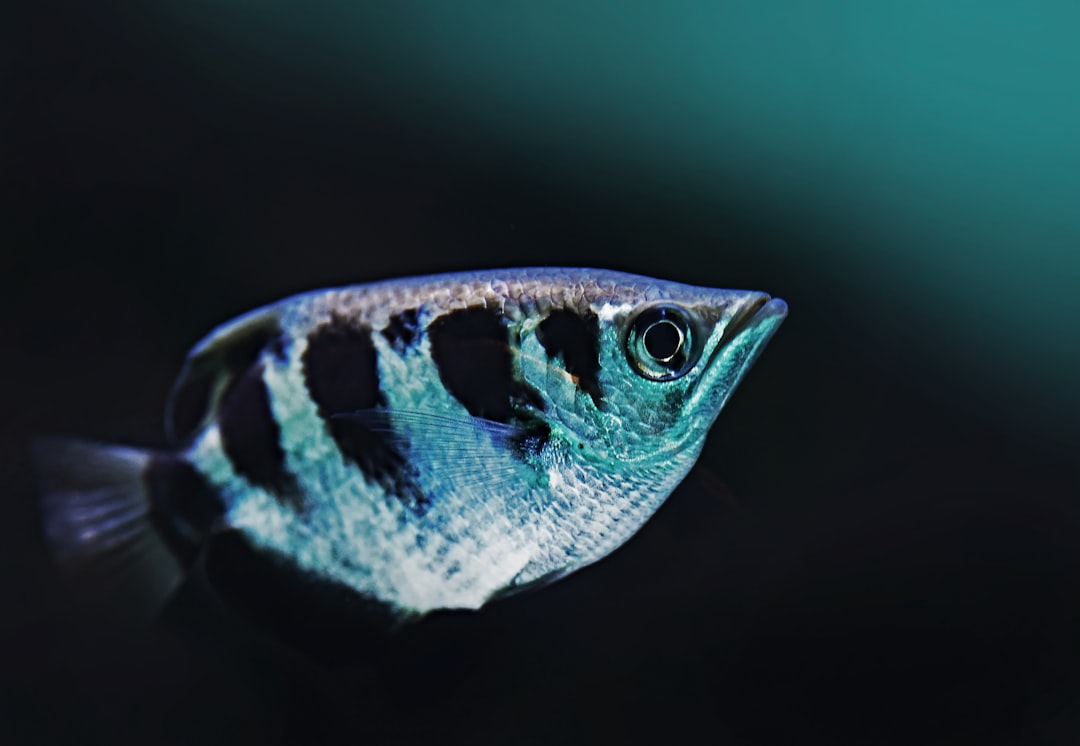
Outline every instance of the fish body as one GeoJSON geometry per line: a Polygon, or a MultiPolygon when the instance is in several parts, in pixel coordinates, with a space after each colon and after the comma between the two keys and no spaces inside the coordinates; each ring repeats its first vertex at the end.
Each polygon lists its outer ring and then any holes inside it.
{"type": "Polygon", "coordinates": [[[631,538],[693,466],[716,415],[786,315],[784,302],[759,292],[702,288],[606,270],[563,268],[519,268],[400,279],[305,293],[256,310],[216,329],[192,350],[170,398],[166,420],[176,451],[162,452],[66,441],[48,441],[39,448],[46,533],[61,564],[99,568],[110,555],[125,554],[138,569],[140,594],[159,605],[216,537],[235,533],[278,565],[345,588],[398,616],[421,615],[436,609],[480,607],[494,598],[556,579],[598,560],[631,538]]]}

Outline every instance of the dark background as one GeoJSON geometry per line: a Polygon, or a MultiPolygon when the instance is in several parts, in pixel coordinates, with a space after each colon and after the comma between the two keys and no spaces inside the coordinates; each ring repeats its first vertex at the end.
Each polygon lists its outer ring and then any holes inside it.
{"type": "Polygon", "coordinates": [[[682,743],[694,738],[725,744],[1072,744],[1080,742],[1080,514],[1077,281],[1080,277],[1080,53],[1075,42],[1080,15],[1065,3],[808,3],[603,4],[551,4],[529,11],[493,3],[276,4],[235,1],[158,4],[136,12],[119,3],[29,3],[5,22],[0,269],[0,448],[6,512],[0,522],[4,599],[0,628],[0,740],[4,743],[682,743]],[[709,471],[682,486],[634,540],[607,560],[547,589],[471,614],[444,614],[398,632],[363,661],[299,653],[189,589],[151,629],[116,625],[73,599],[49,565],[38,531],[27,439],[48,432],[159,447],[164,399],[187,348],[211,327],[261,303],[320,286],[455,269],[538,264],[602,266],[713,286],[761,288],[789,301],[790,317],[720,419],[701,458],[709,471]]]}

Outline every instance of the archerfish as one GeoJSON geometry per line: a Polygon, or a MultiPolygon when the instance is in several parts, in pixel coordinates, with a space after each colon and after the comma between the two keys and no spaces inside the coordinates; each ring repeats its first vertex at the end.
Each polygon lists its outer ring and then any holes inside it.
{"type": "Polygon", "coordinates": [[[162,606],[194,563],[214,557],[216,547],[229,536],[293,577],[343,590],[399,620],[441,609],[474,609],[516,590],[545,584],[597,561],[627,541],[659,507],[694,465],[716,416],[786,316],[786,303],[761,292],[699,287],[607,270],[572,268],[517,268],[398,279],[310,292],[259,308],[215,329],[190,352],[168,402],[166,419],[173,450],[144,449],[60,439],[42,440],[35,449],[43,484],[43,526],[59,564],[114,581],[150,609],[162,606]]]}

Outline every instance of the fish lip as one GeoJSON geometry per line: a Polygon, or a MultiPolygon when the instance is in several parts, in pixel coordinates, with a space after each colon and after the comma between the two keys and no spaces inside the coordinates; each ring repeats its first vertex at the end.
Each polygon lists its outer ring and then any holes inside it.
{"type": "Polygon", "coordinates": [[[787,314],[787,306],[784,301],[764,293],[755,293],[750,301],[735,313],[725,328],[721,338],[711,353],[701,376],[695,383],[690,406],[701,407],[704,399],[712,399],[711,403],[704,411],[712,413],[705,426],[711,426],[736,388],[773,336],[787,314]],[[740,354],[732,348],[739,348],[743,351],[738,364],[728,369],[719,363],[730,354],[740,354]],[[749,338],[753,338],[746,347],[741,343],[749,338]],[[726,370],[727,380],[721,381],[719,377],[724,375],[726,370]]]}
{"type": "Polygon", "coordinates": [[[787,314],[787,304],[782,300],[763,293],[738,311],[728,323],[713,355],[714,356],[726,347],[730,341],[747,330],[757,326],[766,318],[777,317],[784,318],[787,314]]]}
{"type": "MultiPolygon", "coordinates": [[[[776,318],[778,325],[787,315],[787,303],[781,299],[775,298],[766,293],[760,293],[749,303],[737,312],[728,323],[721,338],[711,353],[705,365],[706,370],[712,369],[715,363],[726,354],[734,340],[760,326],[770,319],[776,318]]],[[[756,357],[775,332],[775,326],[773,331],[767,334],[757,345],[756,357]]]]}

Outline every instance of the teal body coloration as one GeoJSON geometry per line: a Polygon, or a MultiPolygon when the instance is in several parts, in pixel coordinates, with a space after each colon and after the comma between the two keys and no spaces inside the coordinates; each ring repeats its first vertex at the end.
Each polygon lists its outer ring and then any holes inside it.
{"type": "Polygon", "coordinates": [[[168,422],[177,450],[168,453],[64,442],[45,443],[38,451],[45,489],[45,528],[58,557],[66,566],[100,568],[109,556],[123,551],[140,566],[138,594],[152,604],[162,602],[217,536],[237,533],[280,566],[347,589],[401,617],[449,608],[475,609],[516,589],[541,585],[600,559],[629,539],[658,508],[694,465],[716,416],[787,314],[784,302],[759,292],[702,288],[606,270],[532,267],[393,280],[302,294],[255,311],[215,330],[191,352],[169,403],[168,422]]]}

